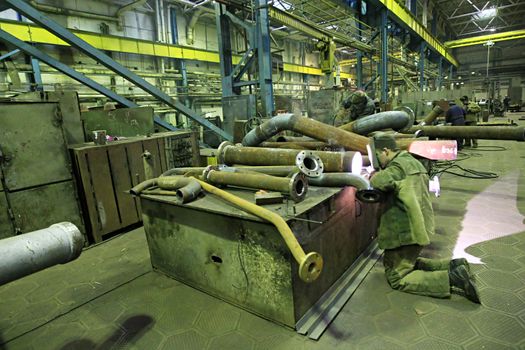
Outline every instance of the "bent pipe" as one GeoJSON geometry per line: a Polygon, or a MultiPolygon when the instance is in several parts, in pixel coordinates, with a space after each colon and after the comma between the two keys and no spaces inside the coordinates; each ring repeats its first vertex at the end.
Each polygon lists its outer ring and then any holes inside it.
{"type": "Polygon", "coordinates": [[[217,185],[227,185],[255,189],[261,189],[281,192],[286,195],[296,202],[304,200],[308,187],[308,183],[304,175],[300,173],[296,173],[290,178],[277,177],[264,174],[246,173],[237,173],[218,170],[210,165],[203,173],[202,178],[208,182],[217,185]]]}
{"type": "Polygon", "coordinates": [[[344,147],[346,149],[367,153],[367,146],[369,143],[369,139],[363,136],[334,127],[312,119],[291,114],[283,114],[272,118],[249,132],[242,141],[242,146],[256,146],[273,136],[282,131],[287,130],[293,131],[327,143],[331,146],[335,145],[344,147]]]}
{"type": "Polygon", "coordinates": [[[404,111],[387,111],[374,114],[364,117],[343,125],[338,128],[361,135],[367,135],[372,132],[387,129],[392,129],[396,131],[408,130],[409,128],[413,126],[414,118],[404,111]]]}
{"type": "MultiPolygon", "coordinates": [[[[261,166],[253,166],[239,165],[234,167],[224,166],[219,166],[219,169],[223,169],[228,171],[237,172],[254,172],[274,176],[285,177],[293,173],[299,172],[299,168],[295,166],[289,165],[261,166]]],[[[160,176],[184,175],[191,176],[200,176],[207,167],[183,167],[181,168],[177,168],[169,169],[160,176]]]]}
{"type": "MultiPolygon", "coordinates": [[[[219,163],[228,165],[241,164],[254,166],[261,165],[295,165],[297,156],[302,150],[292,149],[249,147],[243,147],[235,146],[229,142],[225,141],[218,147],[217,158],[219,163]]],[[[313,153],[321,159],[324,165],[324,172],[344,172],[351,171],[354,158],[361,156],[356,152],[349,151],[347,152],[313,151],[313,153]]]]}
{"type": "Polygon", "coordinates": [[[309,184],[313,186],[326,187],[341,187],[348,186],[355,187],[357,190],[356,196],[360,201],[368,203],[376,203],[382,201],[384,195],[380,191],[373,189],[370,184],[369,180],[360,175],[349,173],[323,173],[320,177],[314,178],[309,178],[309,184]]]}
{"type": "Polygon", "coordinates": [[[252,214],[273,224],[280,234],[288,248],[299,265],[298,274],[301,280],[307,283],[315,281],[319,276],[323,267],[323,258],[318,252],[311,252],[306,254],[297,240],[294,234],[283,218],[279,215],[269,210],[252,203],[220,189],[200,180],[196,179],[205,191],[217,196],[229,202],[247,212],[252,214]]]}
{"type": "Polygon", "coordinates": [[[69,222],[63,222],[54,224],[47,228],[0,240],[0,255],[2,262],[0,265],[0,286],[7,283],[55,265],[60,264],[64,264],[76,259],[81,253],[85,241],[83,235],[75,225],[69,222]]]}
{"type": "Polygon", "coordinates": [[[474,126],[417,126],[410,129],[407,133],[414,133],[420,130],[424,136],[455,139],[459,138],[480,139],[503,140],[525,141],[525,127],[514,127],[510,126],[496,127],[474,126]]]}
{"type": "MultiPolygon", "coordinates": [[[[133,195],[138,196],[142,193],[154,187],[158,187],[163,190],[175,190],[175,195],[179,203],[187,203],[197,198],[202,189],[199,183],[195,182],[193,178],[181,176],[162,176],[158,178],[146,180],[131,189],[130,192],[133,195]]],[[[157,193],[161,195],[166,193],[157,193]]]]}

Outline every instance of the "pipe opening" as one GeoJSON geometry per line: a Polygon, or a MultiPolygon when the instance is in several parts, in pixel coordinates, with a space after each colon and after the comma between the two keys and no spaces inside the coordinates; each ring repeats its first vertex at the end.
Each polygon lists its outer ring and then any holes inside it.
{"type": "Polygon", "coordinates": [[[299,179],[295,184],[295,190],[298,196],[302,196],[304,193],[305,189],[305,185],[303,180],[301,179],[299,179]]]}
{"type": "Polygon", "coordinates": [[[316,264],[317,263],[313,262],[309,264],[308,267],[308,271],[309,273],[313,273],[316,269],[316,264]]]}
{"type": "Polygon", "coordinates": [[[304,166],[309,170],[316,170],[318,167],[318,165],[314,158],[309,157],[305,157],[303,161],[304,166]]]}
{"type": "Polygon", "coordinates": [[[216,263],[217,264],[222,264],[223,260],[219,256],[213,255],[211,257],[212,262],[216,263]]]}
{"type": "Polygon", "coordinates": [[[182,191],[181,190],[177,190],[176,192],[176,196],[177,200],[181,203],[184,203],[184,195],[182,191]]]}

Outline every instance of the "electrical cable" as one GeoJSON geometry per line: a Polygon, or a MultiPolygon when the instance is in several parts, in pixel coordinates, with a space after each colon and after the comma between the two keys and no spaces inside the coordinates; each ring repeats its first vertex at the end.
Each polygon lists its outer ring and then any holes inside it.
{"type": "Polygon", "coordinates": [[[458,152],[459,157],[455,160],[445,161],[439,161],[435,162],[430,170],[429,175],[431,179],[435,176],[441,177],[445,173],[462,177],[466,178],[477,179],[492,179],[500,177],[497,173],[481,171],[467,168],[464,168],[456,163],[462,161],[475,157],[482,157],[481,154],[474,153],[458,152]],[[456,168],[462,171],[462,173],[449,170],[456,168]]]}

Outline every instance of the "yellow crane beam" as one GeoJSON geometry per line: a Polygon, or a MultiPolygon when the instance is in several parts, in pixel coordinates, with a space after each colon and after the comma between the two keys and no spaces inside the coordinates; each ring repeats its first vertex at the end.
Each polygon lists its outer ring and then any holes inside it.
{"type": "Polygon", "coordinates": [[[513,40],[525,38],[525,30],[516,30],[514,31],[510,31],[479,36],[474,37],[470,37],[456,40],[445,42],[445,44],[449,49],[456,48],[484,44],[489,41],[496,42],[509,40],[513,40]]]}

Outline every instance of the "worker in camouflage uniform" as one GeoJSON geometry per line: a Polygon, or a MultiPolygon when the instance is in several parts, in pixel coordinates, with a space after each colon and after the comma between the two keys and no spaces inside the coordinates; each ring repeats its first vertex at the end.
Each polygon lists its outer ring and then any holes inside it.
{"type": "MultiPolygon", "coordinates": [[[[464,96],[459,99],[463,104],[466,115],[465,116],[465,125],[470,126],[477,126],[477,117],[479,112],[481,112],[481,109],[478,104],[469,100],[468,96],[464,96]]],[[[464,139],[464,146],[470,147],[477,148],[478,144],[477,139],[464,139]]]]}
{"type": "Polygon", "coordinates": [[[336,116],[334,122],[334,126],[340,126],[365,116],[367,116],[375,113],[375,103],[364,91],[358,90],[353,93],[342,102],[342,107],[336,116]]]}
{"type": "Polygon", "coordinates": [[[451,293],[461,294],[476,303],[480,303],[478,294],[473,280],[470,275],[470,269],[468,263],[465,259],[427,259],[419,256],[424,246],[430,244],[430,238],[434,233],[434,222],[433,211],[428,188],[429,184],[429,178],[423,165],[407,152],[398,150],[394,139],[391,135],[382,134],[374,136],[374,143],[378,160],[383,170],[376,173],[371,177],[371,185],[376,189],[387,193],[378,230],[378,243],[380,248],[384,249],[384,264],[386,277],[391,287],[404,292],[440,298],[449,297],[451,293]]]}

